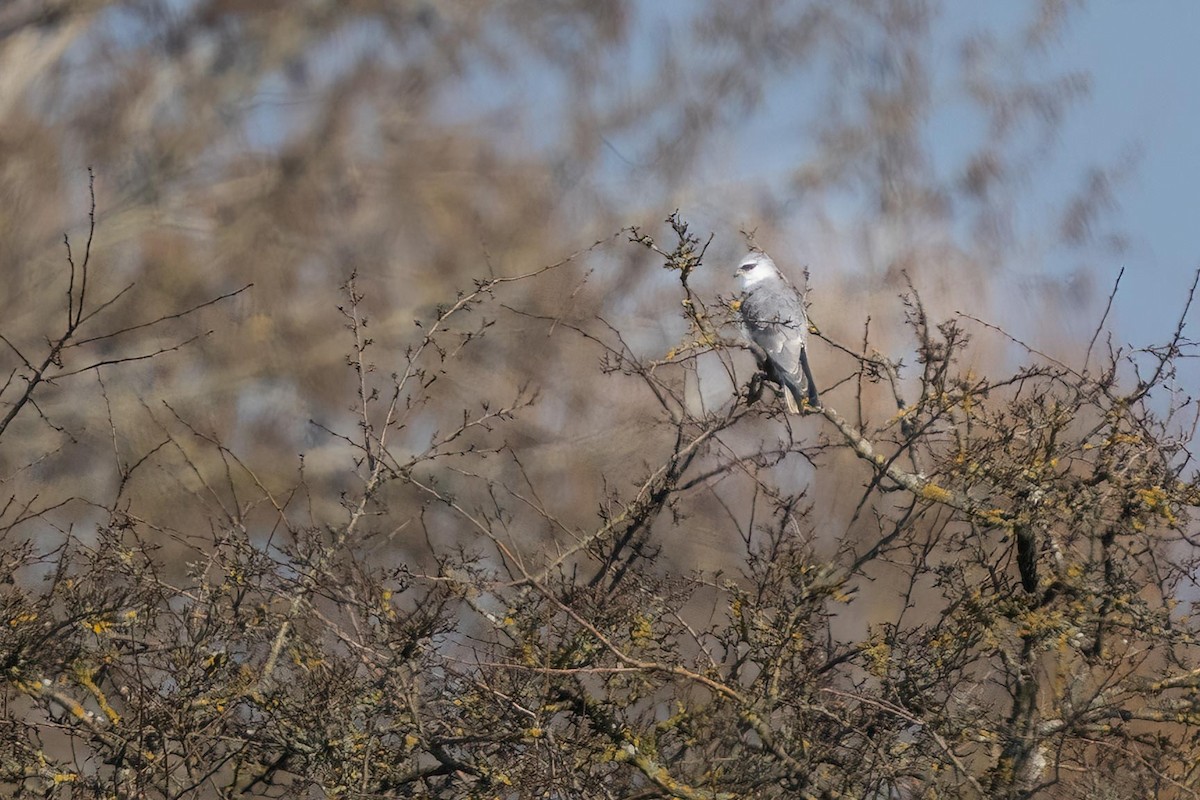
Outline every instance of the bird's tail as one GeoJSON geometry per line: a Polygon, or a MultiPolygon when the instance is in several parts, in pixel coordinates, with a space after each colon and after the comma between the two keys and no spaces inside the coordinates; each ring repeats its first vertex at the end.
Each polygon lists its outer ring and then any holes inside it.
{"type": "MultiPolygon", "coordinates": [[[[801,351],[800,362],[804,377],[807,391],[807,400],[810,406],[815,408],[820,407],[820,400],[815,386],[815,382],[807,358],[807,348],[801,351]]],[[[799,402],[799,393],[797,389],[796,399],[794,402],[799,402]]],[[[791,410],[791,402],[789,402],[789,410],[791,410]]]]}
{"type": "Polygon", "coordinates": [[[760,365],[766,379],[781,386],[789,413],[799,414],[802,406],[806,403],[813,408],[818,408],[820,403],[806,355],[806,350],[802,350],[800,358],[801,373],[794,376],[780,369],[771,361],[760,365]]]}
{"type": "Polygon", "coordinates": [[[792,414],[800,414],[800,404],[803,400],[799,389],[792,381],[788,381],[785,385],[783,392],[788,411],[792,414]]]}
{"type": "Polygon", "coordinates": [[[783,385],[783,393],[789,413],[799,414],[802,406],[806,403],[811,407],[817,407],[818,399],[810,377],[807,381],[803,380],[798,382],[789,376],[784,376],[783,385]]]}

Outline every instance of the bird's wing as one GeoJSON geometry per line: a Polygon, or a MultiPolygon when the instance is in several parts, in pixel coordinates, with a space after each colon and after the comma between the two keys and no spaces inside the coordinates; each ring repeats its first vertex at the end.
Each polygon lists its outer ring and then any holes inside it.
{"type": "Polygon", "coordinates": [[[798,294],[789,285],[760,287],[746,294],[741,307],[742,318],[750,337],[776,365],[796,381],[803,379],[800,360],[807,342],[807,321],[802,302],[798,294]]]}

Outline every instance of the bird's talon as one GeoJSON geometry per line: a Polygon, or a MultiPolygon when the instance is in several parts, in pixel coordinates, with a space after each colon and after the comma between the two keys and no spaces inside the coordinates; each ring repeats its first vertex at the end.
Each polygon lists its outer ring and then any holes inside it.
{"type": "Polygon", "coordinates": [[[760,372],[753,375],[746,387],[746,395],[747,405],[752,405],[758,402],[761,397],[763,388],[763,374],[760,372]]]}

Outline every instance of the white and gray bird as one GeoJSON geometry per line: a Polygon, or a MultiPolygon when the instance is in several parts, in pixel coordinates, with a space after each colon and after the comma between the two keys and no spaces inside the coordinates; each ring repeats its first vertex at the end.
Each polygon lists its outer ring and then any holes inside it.
{"type": "Polygon", "coordinates": [[[782,387],[790,413],[797,413],[805,398],[812,407],[820,406],[807,356],[808,323],[801,294],[788,282],[768,255],[758,250],[749,253],[740,260],[736,275],[741,279],[742,293],[739,311],[760,370],[765,378],[782,387]]]}

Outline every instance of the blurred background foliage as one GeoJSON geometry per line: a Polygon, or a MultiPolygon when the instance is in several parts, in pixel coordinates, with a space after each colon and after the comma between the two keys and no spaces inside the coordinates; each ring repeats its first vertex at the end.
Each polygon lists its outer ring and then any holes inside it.
{"type": "MultiPolygon", "coordinates": [[[[1020,24],[1001,30],[946,25],[943,5],[923,0],[832,2],[395,2],[66,2],[19,0],[0,9],[0,245],[5,333],[21,346],[49,336],[65,278],[61,234],[84,231],[88,166],[97,174],[96,290],[137,283],[108,325],[144,321],[253,282],[255,288],[190,325],[215,332],[184,356],[127,366],[108,389],[125,434],[152,438],[139,404],[153,393],[267,470],[289,475],[304,452],[311,475],[342,469],[320,457],[330,440],[307,420],[346,430],[346,344],[334,295],[352,271],[358,274],[382,373],[392,371],[437,305],[481,275],[527,272],[631,224],[654,229],[672,208],[683,207],[694,224],[717,233],[712,262],[735,257],[747,229],[795,275],[813,265],[817,323],[840,341],[858,340],[868,314],[883,337],[900,330],[896,297],[909,273],[934,312],[998,313],[997,322],[1034,320],[1053,350],[1071,347],[1071,316],[1096,301],[1087,273],[1014,285],[1005,271],[1048,235],[1066,247],[1116,247],[1106,225],[1112,183],[1100,169],[1079,196],[1063,198],[1062,216],[1032,229],[1018,213],[1020,195],[1056,151],[1055,126],[1088,89],[1086,75],[1049,70],[1046,55],[1078,6],[1072,2],[1030,2],[1020,24]],[[951,116],[971,119],[951,165],[931,152],[931,130],[951,116]]],[[[469,375],[446,377],[462,399],[518,383],[549,387],[537,435],[583,459],[626,461],[641,423],[540,325],[510,319],[474,352],[469,375]]],[[[641,248],[603,249],[581,272],[544,282],[524,302],[549,314],[603,315],[648,352],[665,352],[682,331],[660,271],[647,268],[641,248]]],[[[83,376],[43,401],[61,433],[32,420],[0,456],[8,473],[46,452],[45,437],[107,442],[97,385],[83,376]]],[[[38,470],[101,487],[112,480],[108,461],[71,452],[38,470]]],[[[728,276],[710,269],[696,279],[709,292],[731,292],[728,276]]]]}

